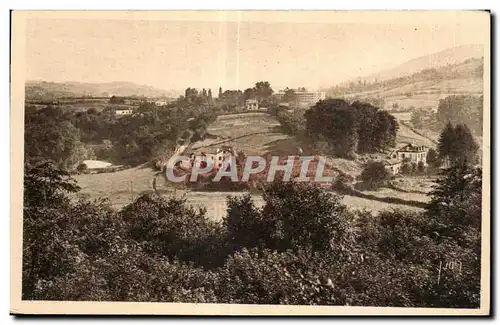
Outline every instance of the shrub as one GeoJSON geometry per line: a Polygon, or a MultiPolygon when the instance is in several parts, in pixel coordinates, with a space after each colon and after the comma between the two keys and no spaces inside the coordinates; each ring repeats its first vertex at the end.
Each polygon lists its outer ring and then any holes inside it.
{"type": "Polygon", "coordinates": [[[186,198],[173,198],[166,199],[153,195],[144,195],[124,208],[120,213],[125,221],[129,235],[132,239],[144,243],[146,249],[149,253],[158,254],[208,267],[218,265],[224,256],[225,238],[225,232],[220,223],[214,221],[208,218],[204,209],[197,210],[186,204],[186,198]]]}
{"type": "Polygon", "coordinates": [[[265,239],[268,248],[277,249],[281,251],[288,249],[307,248],[319,250],[341,249],[343,237],[347,227],[349,213],[344,205],[340,204],[340,197],[326,192],[320,188],[306,183],[282,182],[273,182],[264,188],[263,197],[266,203],[262,209],[263,218],[266,223],[266,227],[270,232],[270,238],[265,239]]]}
{"type": "Polygon", "coordinates": [[[390,174],[386,169],[383,163],[378,161],[369,161],[365,166],[360,176],[361,180],[367,188],[374,189],[385,186],[390,179],[391,178],[390,174]]]}
{"type": "Polygon", "coordinates": [[[243,248],[264,247],[271,236],[265,220],[260,210],[256,208],[249,194],[239,197],[228,197],[227,202],[227,215],[224,219],[224,224],[228,233],[228,238],[231,251],[236,251],[243,248]]]}
{"type": "Polygon", "coordinates": [[[222,303],[271,304],[344,305],[345,301],[342,291],[336,290],[334,283],[328,276],[332,268],[328,263],[328,259],[324,258],[319,254],[312,254],[308,252],[302,251],[296,253],[286,252],[279,253],[275,251],[265,250],[260,252],[256,250],[249,251],[245,249],[229,257],[225,265],[218,273],[218,284],[216,293],[222,303]]]}

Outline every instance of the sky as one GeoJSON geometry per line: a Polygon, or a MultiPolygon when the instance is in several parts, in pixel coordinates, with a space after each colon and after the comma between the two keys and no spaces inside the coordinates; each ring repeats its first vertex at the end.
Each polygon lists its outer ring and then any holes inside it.
{"type": "Polygon", "coordinates": [[[311,19],[301,21],[259,20],[240,19],[234,20],[196,20],[196,14],[192,20],[91,19],[41,18],[31,17],[26,22],[26,80],[97,82],[128,81],[168,90],[190,87],[203,88],[244,89],[261,80],[268,80],[274,88],[297,87],[317,88],[330,86],[361,76],[366,76],[398,65],[415,58],[456,46],[477,43],[477,30],[463,19],[452,19],[424,22],[417,19],[392,21],[359,19],[355,20],[338,20],[334,19],[319,21],[311,19]]]}

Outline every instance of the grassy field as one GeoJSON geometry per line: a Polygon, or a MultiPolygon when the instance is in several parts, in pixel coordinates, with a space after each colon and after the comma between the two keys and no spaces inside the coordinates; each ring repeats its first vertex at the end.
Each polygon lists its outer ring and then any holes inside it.
{"type": "MultiPolygon", "coordinates": [[[[268,153],[275,153],[279,151],[290,153],[295,153],[290,150],[290,141],[288,141],[291,137],[280,132],[280,124],[275,118],[268,114],[264,113],[243,113],[239,114],[219,116],[217,120],[209,126],[208,131],[214,138],[198,142],[191,147],[192,150],[198,152],[203,151],[210,152],[216,150],[217,146],[224,145],[231,146],[236,151],[242,151],[249,155],[264,155],[268,153]]],[[[291,149],[296,151],[295,147],[291,149]]]]}
{"type": "Polygon", "coordinates": [[[434,80],[421,81],[408,84],[398,87],[381,89],[349,94],[349,96],[358,97],[377,97],[384,98],[385,105],[384,108],[391,109],[393,104],[397,104],[400,107],[408,108],[413,107],[417,108],[430,107],[437,109],[440,100],[452,95],[481,95],[483,91],[483,84],[481,79],[473,78],[458,78],[456,79],[434,80]]]}
{"type": "MultiPolygon", "coordinates": [[[[148,174],[140,183],[137,174],[134,181],[120,180],[109,180],[105,184],[96,177],[103,174],[96,174],[92,175],[81,175],[88,177],[84,178],[80,177],[78,181],[82,189],[80,195],[84,197],[95,199],[99,197],[104,197],[108,199],[113,207],[120,208],[131,203],[141,194],[153,192],[151,186],[147,186],[151,179],[148,174]],[[94,177],[94,181],[90,180],[94,177]]],[[[166,190],[160,186],[160,193],[166,197],[170,196],[185,197],[191,206],[207,209],[207,215],[216,220],[220,220],[226,215],[227,211],[226,201],[228,196],[239,196],[244,194],[244,192],[202,192],[182,190],[166,190]]],[[[382,210],[393,209],[397,208],[401,209],[417,211],[422,209],[411,206],[400,204],[393,204],[351,196],[343,196],[342,202],[351,209],[357,209],[361,210],[366,209],[376,213],[382,210]]],[[[382,197],[388,196],[401,198],[407,200],[418,200],[426,203],[428,199],[425,195],[412,193],[403,193],[389,189],[384,189],[380,191],[368,192],[366,193],[382,197]]],[[[264,202],[262,198],[259,194],[251,194],[256,206],[261,207],[264,202]]],[[[119,176],[120,172],[114,174],[119,176]]]]}

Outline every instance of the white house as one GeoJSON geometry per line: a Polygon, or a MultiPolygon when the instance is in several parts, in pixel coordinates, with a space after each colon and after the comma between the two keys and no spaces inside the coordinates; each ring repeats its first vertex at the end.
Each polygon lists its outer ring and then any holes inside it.
{"type": "Polygon", "coordinates": [[[421,162],[427,167],[426,159],[427,161],[427,155],[429,148],[425,146],[417,146],[413,144],[408,144],[390,153],[389,159],[396,159],[401,161],[406,160],[412,163],[419,164],[417,163],[421,162]]]}
{"type": "Polygon", "coordinates": [[[229,150],[225,149],[217,149],[215,153],[213,154],[207,153],[203,153],[205,156],[212,160],[213,164],[214,164],[214,168],[222,168],[223,164],[227,162],[227,163],[230,167],[231,163],[231,158],[232,154],[229,150]]]}
{"type": "Polygon", "coordinates": [[[182,164],[185,168],[188,165],[193,166],[196,156],[203,156],[208,158],[206,159],[210,159],[213,164],[214,168],[221,169],[223,165],[226,161],[228,165],[231,166],[231,158],[233,153],[230,149],[226,148],[221,149],[217,149],[215,153],[208,153],[202,152],[199,154],[191,153],[188,160],[190,162],[183,161],[182,164]]]}
{"type": "Polygon", "coordinates": [[[255,99],[247,99],[245,102],[245,106],[247,110],[259,110],[259,105],[257,100],[255,99]]]}

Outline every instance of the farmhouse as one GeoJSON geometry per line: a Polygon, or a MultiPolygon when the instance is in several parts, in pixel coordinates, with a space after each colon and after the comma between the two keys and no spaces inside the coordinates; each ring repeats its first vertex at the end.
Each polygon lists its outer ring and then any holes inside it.
{"type": "Polygon", "coordinates": [[[226,161],[230,166],[231,160],[231,158],[230,160],[232,154],[229,150],[225,149],[217,149],[215,153],[213,154],[208,153],[203,153],[201,154],[209,158],[213,162],[214,166],[214,168],[221,168],[226,161]]]}
{"type": "MultiPolygon", "coordinates": [[[[192,166],[194,165],[194,161],[198,155],[199,156],[205,157],[213,163],[214,168],[218,169],[222,167],[225,162],[230,166],[231,164],[231,156],[233,156],[233,152],[231,148],[226,147],[222,147],[217,149],[215,153],[208,153],[202,152],[199,154],[191,153],[189,157],[189,163],[183,162],[182,163],[183,166],[189,165],[192,166]]],[[[201,164],[201,168],[204,168],[207,164],[202,162],[201,164]]]]}
{"type": "Polygon", "coordinates": [[[401,161],[406,160],[412,163],[419,164],[417,163],[422,162],[425,166],[427,165],[426,161],[429,148],[424,146],[417,146],[410,143],[400,148],[395,150],[390,154],[389,159],[396,159],[401,161]]]}
{"type": "Polygon", "coordinates": [[[402,163],[402,161],[398,159],[386,159],[384,162],[385,167],[392,175],[396,175],[399,173],[402,163]]]}
{"type": "Polygon", "coordinates": [[[248,110],[259,110],[259,105],[257,100],[255,99],[247,99],[245,102],[245,108],[248,110]]]}

